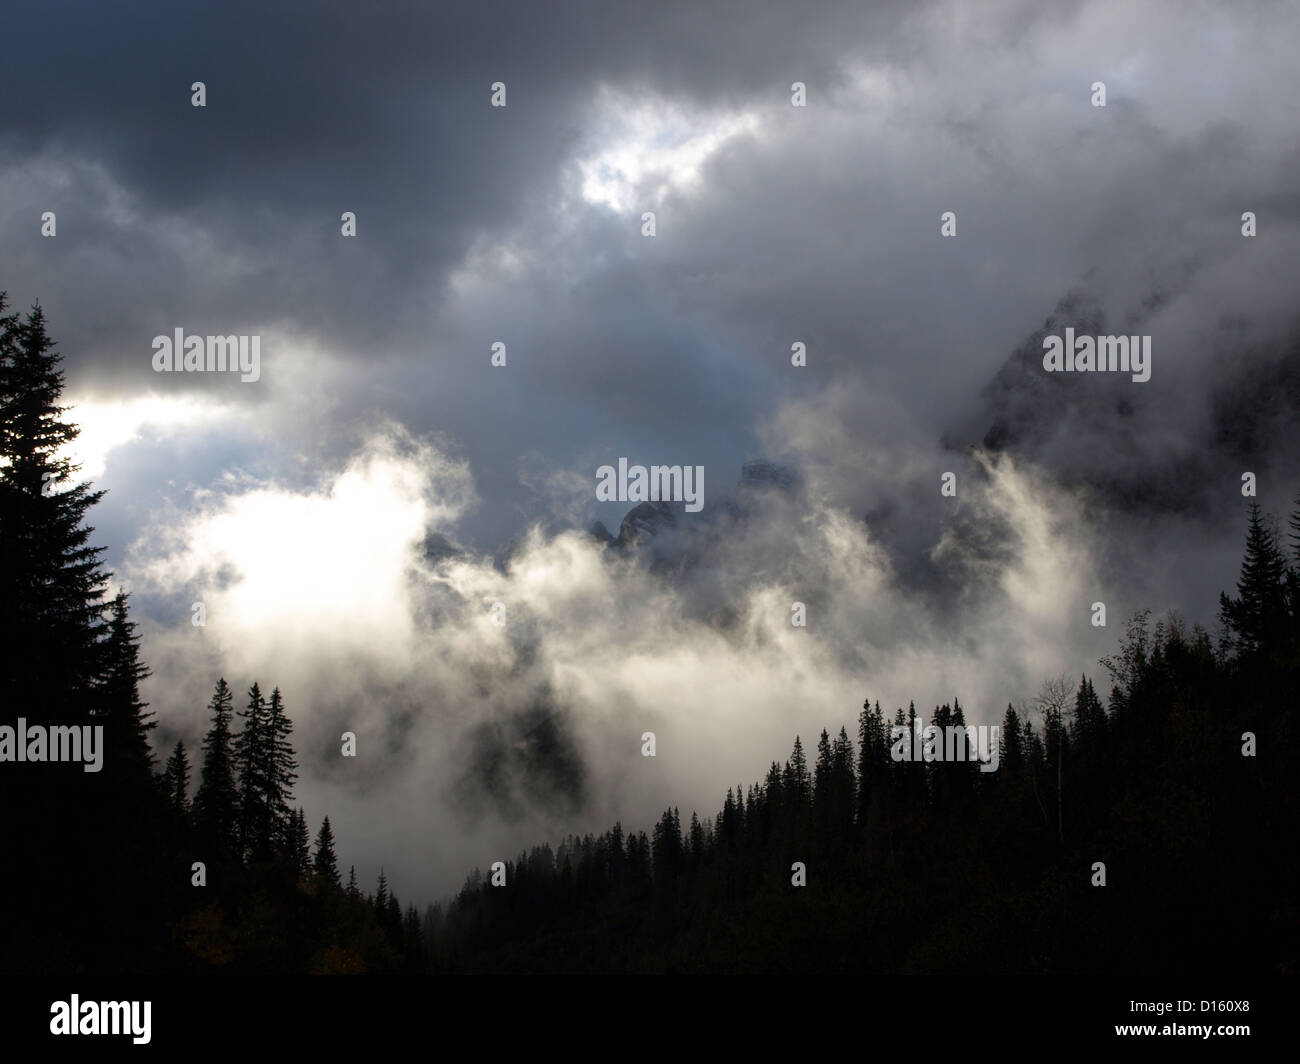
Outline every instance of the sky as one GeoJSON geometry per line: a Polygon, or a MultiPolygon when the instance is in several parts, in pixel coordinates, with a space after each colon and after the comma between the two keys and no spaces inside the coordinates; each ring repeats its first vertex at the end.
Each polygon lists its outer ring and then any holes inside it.
{"type": "Polygon", "coordinates": [[[10,53],[0,71],[0,288],[18,308],[40,301],[62,355],[84,474],[108,491],[92,522],[140,623],[160,761],[179,737],[196,750],[214,681],[282,688],[302,762],[298,793],[313,828],[329,813],[342,860],[371,882],[382,864],[402,899],[422,903],[456,888],[469,870],[572,831],[649,827],[666,804],[708,813],[801,738],[853,723],[864,698],[928,711],[958,696],[972,722],[993,723],[1056,674],[1095,677],[1136,609],[1174,610],[1214,631],[1218,592],[1234,584],[1244,532],[1243,472],[1255,472],[1262,506],[1284,516],[1300,488],[1294,448],[1300,367],[1294,284],[1300,249],[1300,150],[1295,113],[1300,12],[1293,3],[947,1],[931,3],[651,3],[288,5],[45,4],[9,13],[10,53]],[[596,501],[596,469],[618,462],[702,466],[705,506],[636,548],[613,548],[585,531],[598,519],[615,534],[632,503],[596,501]],[[1043,372],[1042,336],[1064,329],[1151,337],[1152,379],[1043,372]],[[155,372],[153,338],[174,333],[260,336],[261,375],[155,372]],[[738,488],[744,463],[761,458],[798,472],[793,489],[738,488]],[[358,757],[340,757],[342,731],[358,734],[358,757]],[[656,732],[657,756],[641,756],[643,732],[656,732]]]}

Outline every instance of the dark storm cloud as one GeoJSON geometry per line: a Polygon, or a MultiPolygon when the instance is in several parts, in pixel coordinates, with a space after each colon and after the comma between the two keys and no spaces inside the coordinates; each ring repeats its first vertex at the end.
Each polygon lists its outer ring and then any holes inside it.
{"type": "Polygon", "coordinates": [[[171,732],[194,738],[213,675],[284,682],[304,739],[305,791],[376,864],[401,843],[408,876],[446,888],[469,862],[536,839],[541,828],[567,831],[574,807],[594,830],[616,813],[644,823],[659,800],[702,802],[787,749],[791,731],[849,718],[867,682],[885,702],[959,694],[981,720],[1059,670],[1092,667],[1130,607],[1178,605],[1205,621],[1236,565],[1242,463],[1269,473],[1266,501],[1285,506],[1296,411],[1291,323],[1300,216],[1293,5],[983,3],[759,5],[731,3],[220,6],[170,13],[159,5],[42,7],[11,14],[0,82],[0,235],[13,299],[44,301],[75,393],[93,399],[210,391],[238,413],[146,434],[112,453],[101,527],[133,580],[156,675],[150,695],[171,732]],[[677,582],[553,531],[600,516],[615,533],[628,504],[594,504],[594,469],[620,458],[705,465],[708,516],[677,582]],[[475,490],[427,523],[448,554],[409,594],[402,575],[408,475],[343,472],[390,436],[389,419],[427,442],[426,470],[461,463],[475,490]],[[1155,339],[1151,382],[1043,380],[1039,329],[1071,292],[1088,321],[1141,324],[1155,339]],[[151,372],[149,339],[181,325],[190,333],[263,333],[264,377],[258,386],[151,372]],[[747,456],[779,456],[806,474],[804,492],[739,523],[717,517],[747,456]],[[362,480],[395,528],[347,538],[357,505],[337,485],[362,480]],[[347,779],[335,755],[339,731],[353,721],[383,757],[347,779]],[[278,590],[285,615],[266,623],[264,595],[207,556],[223,549],[278,590]],[[498,646],[483,609],[499,597],[537,638],[498,646]],[[628,736],[654,726],[671,752],[652,781],[628,736]],[[185,606],[208,596],[214,621],[198,643],[185,606]],[[796,595],[819,621],[807,640],[787,623],[796,595]],[[392,583],[392,603],[357,619],[368,588],[392,583]],[[1086,606],[1100,596],[1112,607],[1109,632],[1089,628],[1086,606]],[[1011,426],[996,463],[966,452],[1011,426]],[[39,237],[41,211],[58,211],[59,237],[39,237]],[[943,470],[960,476],[956,501],[938,495],[943,470]],[[1260,236],[1240,236],[1241,211],[1258,211],[1260,236]],[[507,82],[509,107],[489,108],[489,85],[507,82]],[[341,211],[357,212],[358,237],[339,237],[341,211]],[[492,341],[508,343],[508,368],[488,365],[492,341]],[[789,106],[793,80],[808,83],[809,107],[789,106]],[[1108,82],[1108,107],[1089,106],[1092,81],[1108,82]],[[657,211],[658,236],[640,236],[641,210],[657,211]],[[958,237],[939,236],[944,210],[958,213],[958,237]],[[208,107],[189,106],[194,80],[207,83],[208,107]],[[789,365],[794,340],[808,344],[808,367],[789,365]],[[281,562],[266,566],[259,536],[273,541],[281,562]]]}
{"type": "MultiPolygon", "coordinates": [[[[8,163],[47,157],[77,176],[67,189],[39,188],[46,206],[60,206],[64,245],[76,245],[33,292],[52,304],[64,289],[105,310],[93,335],[69,321],[70,365],[91,345],[97,374],[121,359],[133,362],[138,339],[169,313],[203,328],[224,314],[257,321],[283,314],[320,333],[383,349],[425,320],[417,314],[440,300],[447,270],[461,258],[474,237],[546,207],[539,198],[582,135],[579,114],[603,82],[711,103],[784,97],[788,67],[834,77],[829,49],[878,40],[905,5],[863,11],[844,3],[811,20],[778,4],[761,13],[739,4],[647,6],[640,11],[594,3],[561,5],[314,5],[309,13],[287,5],[225,4],[173,13],[155,6],[59,5],[14,13],[10,39],[22,42],[0,73],[0,91],[8,102],[2,141],[8,163]],[[234,259],[234,277],[214,277],[197,248],[169,248],[154,226],[171,219],[207,234],[234,259]],[[138,218],[107,217],[101,202],[108,182],[128,194],[138,218]],[[342,210],[358,213],[362,238],[348,244],[337,237],[342,210]],[[89,246],[113,269],[98,276],[71,259],[89,246]],[[507,81],[510,106],[489,109],[489,85],[507,81]],[[208,107],[190,107],[190,84],[198,79],[207,85],[208,107]]],[[[9,217],[10,236],[30,234],[29,218],[9,217]]]]}
{"type": "Polygon", "coordinates": [[[841,4],[820,6],[815,18],[782,5],[497,5],[364,11],[336,4],[301,12],[222,6],[185,16],[71,6],[62,32],[43,13],[14,28],[26,43],[0,77],[10,109],[1,140],[9,168],[3,229],[19,275],[15,295],[43,298],[59,326],[73,385],[91,393],[216,388],[243,403],[295,384],[276,372],[291,332],[365,371],[348,380],[336,417],[397,410],[409,426],[445,429],[492,462],[485,473],[505,486],[519,442],[572,462],[580,439],[666,436],[716,462],[742,458],[756,413],[846,373],[861,375],[943,430],[1057,299],[1088,271],[1121,268],[1137,255],[1220,254],[1241,199],[1259,203],[1276,226],[1294,212],[1295,154],[1271,146],[1277,115],[1194,91],[1155,98],[1131,56],[1144,56],[1168,84],[1194,86],[1200,69],[1246,80],[1252,41],[1289,24],[1282,8],[1232,20],[1173,18],[1172,8],[1133,15],[1106,37],[1108,8],[987,3],[963,7],[841,4]],[[612,85],[627,104],[677,102],[703,128],[735,111],[757,120],[708,156],[695,188],[638,189],[660,211],[660,237],[639,236],[639,208],[616,213],[578,198],[576,160],[602,148],[600,91],[612,85]],[[148,370],[149,338],[180,325],[194,332],[268,332],[266,390],[201,376],[160,378],[148,370]],[[487,373],[486,346],[499,338],[513,348],[509,373],[487,373]],[[1110,77],[1109,110],[1086,106],[1091,78],[1110,77]],[[449,286],[480,248],[472,299],[449,286]],[[57,206],[61,238],[43,242],[33,219],[57,206]],[[811,372],[788,372],[791,340],[809,343],[811,372]],[[940,241],[937,215],[958,210],[960,239],[940,241]],[[809,82],[810,108],[788,107],[792,79],[809,82]],[[511,105],[489,108],[488,85],[505,79],[511,105]],[[341,210],[358,212],[359,238],[339,237],[341,210]],[[207,83],[209,107],[189,107],[189,84],[207,83]],[[499,271],[493,254],[518,251],[522,266],[499,271]],[[1245,36],[1225,52],[1215,41],[1231,31],[1245,36]]]}

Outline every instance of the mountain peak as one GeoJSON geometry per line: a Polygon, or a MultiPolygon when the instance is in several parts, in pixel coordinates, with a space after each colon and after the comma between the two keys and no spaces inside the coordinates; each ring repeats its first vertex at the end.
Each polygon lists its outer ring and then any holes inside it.
{"type": "Polygon", "coordinates": [[[747,461],[743,464],[738,489],[747,491],[774,489],[786,492],[793,492],[799,487],[801,479],[797,471],[790,467],[766,460],[759,459],[747,461]]]}

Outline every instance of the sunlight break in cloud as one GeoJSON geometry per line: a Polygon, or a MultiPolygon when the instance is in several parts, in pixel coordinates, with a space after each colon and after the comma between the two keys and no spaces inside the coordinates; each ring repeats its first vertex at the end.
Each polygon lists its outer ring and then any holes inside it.
{"type": "Polygon", "coordinates": [[[578,162],[582,178],[581,196],[587,201],[625,214],[646,205],[646,197],[657,203],[668,191],[689,189],[699,181],[701,166],[727,141],[738,134],[755,132],[760,124],[754,111],[717,115],[692,112],[663,100],[644,100],[606,88],[601,91],[596,106],[600,146],[578,162]]]}

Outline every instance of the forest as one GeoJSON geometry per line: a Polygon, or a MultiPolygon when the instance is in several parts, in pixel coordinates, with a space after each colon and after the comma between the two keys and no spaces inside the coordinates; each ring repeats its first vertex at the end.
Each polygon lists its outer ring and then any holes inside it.
{"type": "MultiPolygon", "coordinates": [[[[1222,594],[1216,635],[1173,616],[1136,615],[1097,675],[1055,680],[1001,716],[997,771],[982,772],[974,761],[895,761],[890,755],[890,727],[915,726],[919,711],[864,700],[854,730],[829,728],[728,791],[716,813],[665,809],[656,823],[541,843],[490,873],[474,870],[454,898],[403,905],[382,871],[372,891],[344,874],[327,815],[313,832],[293,795],[297,772],[290,699],[253,681],[244,695],[215,677],[202,748],[154,749],[155,720],[139,691],[148,674],[127,593],[115,592],[87,518],[102,493],[78,478],[65,450],[78,430],[62,400],[63,372],[41,308],[12,314],[0,293],[0,643],[4,648],[2,725],[103,728],[103,771],[86,773],[79,764],[0,762],[6,863],[2,968],[12,973],[167,972],[311,973],[658,972],[1294,973],[1297,959],[1296,698],[1300,653],[1300,504],[1282,528],[1251,499],[1243,499],[1244,553],[1233,593],[1222,594]]],[[[967,723],[957,697],[927,715],[939,728],[967,723]]]]}

